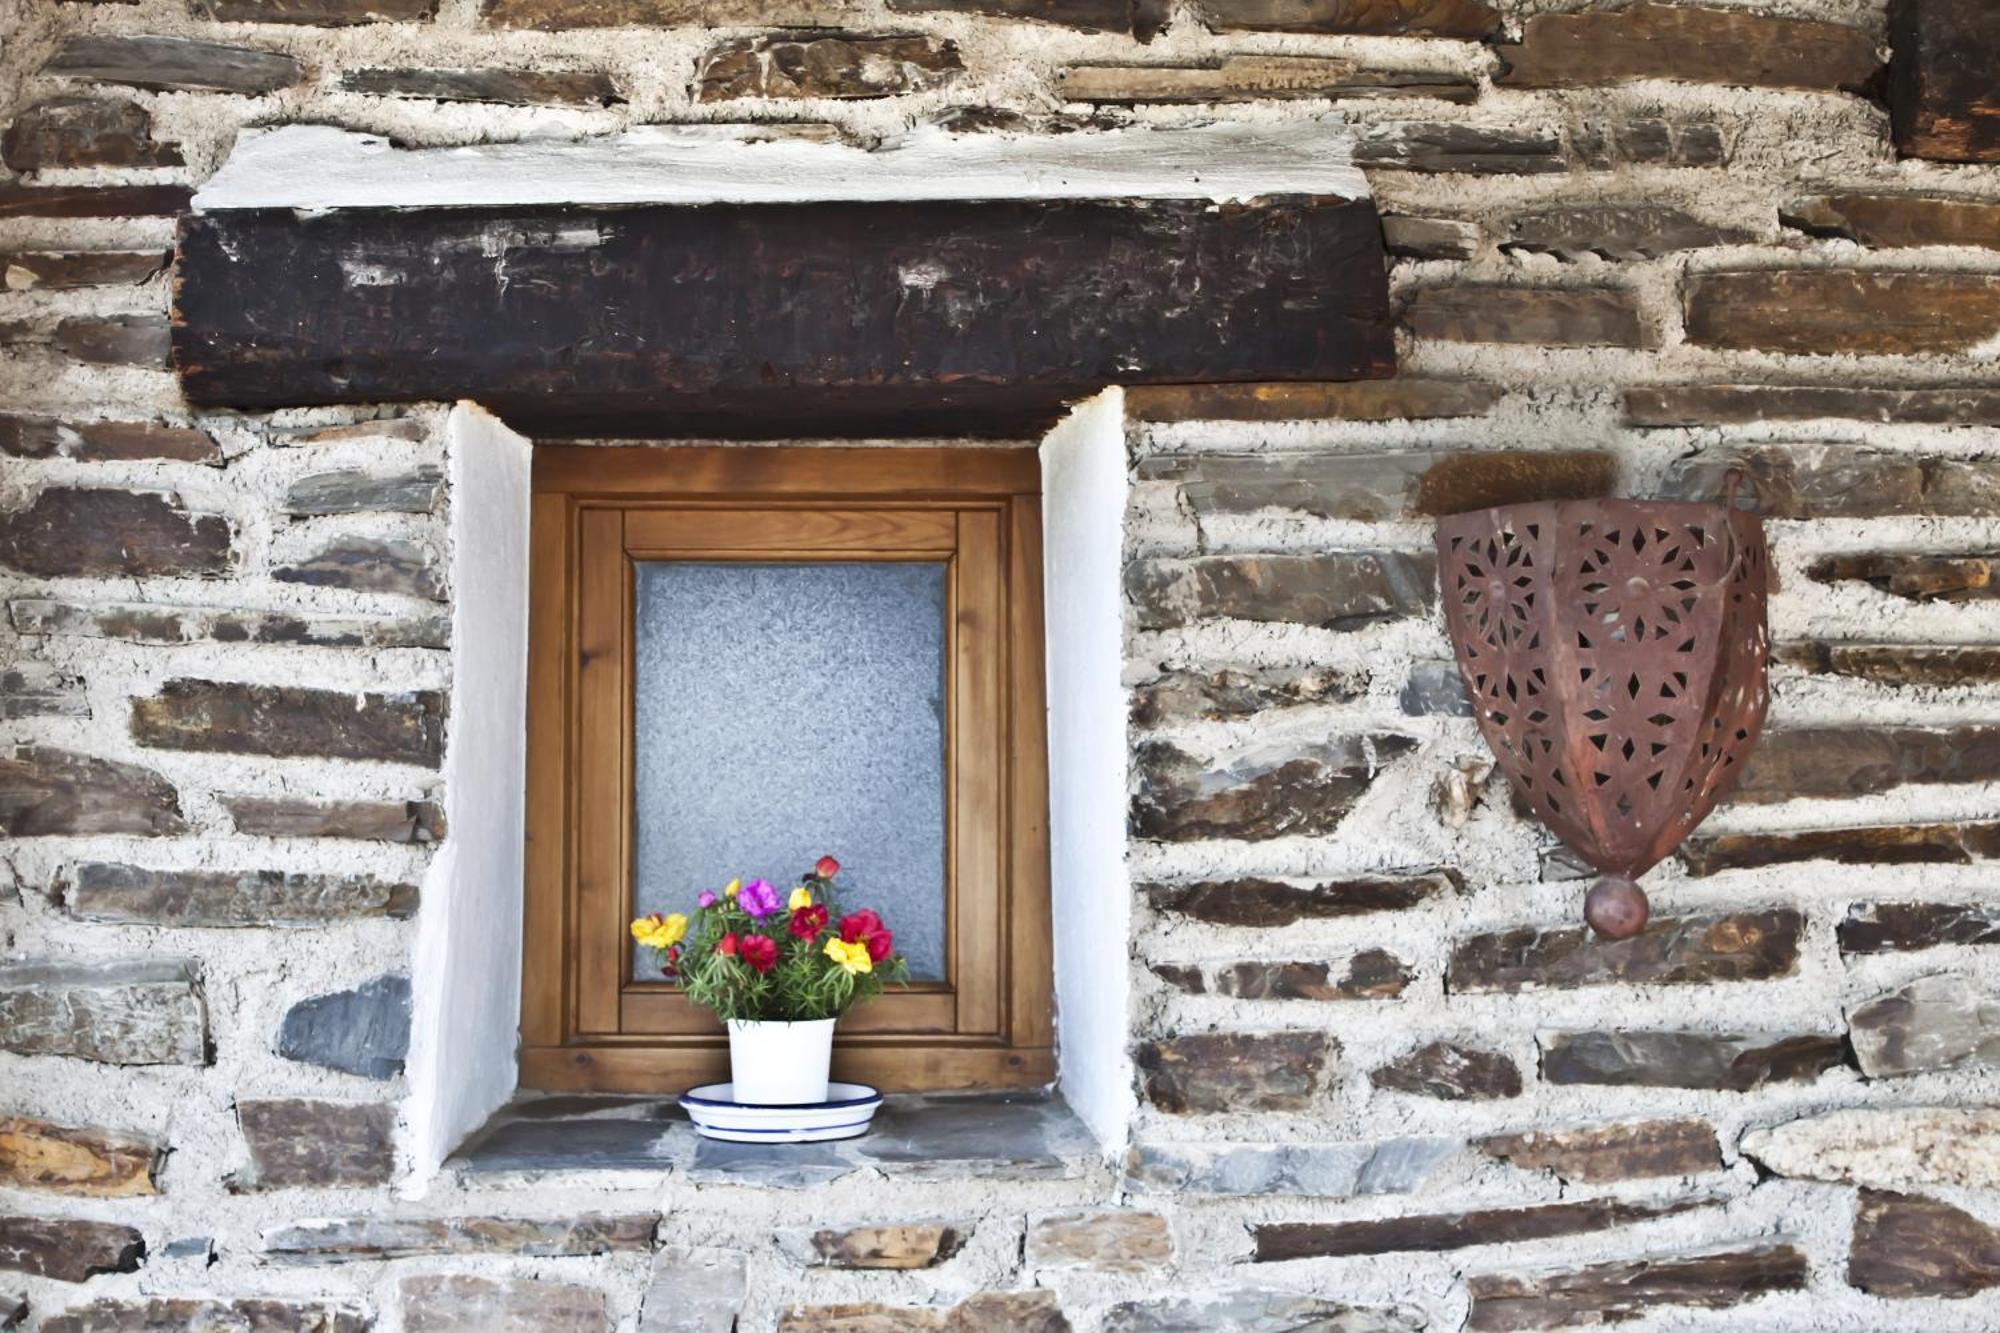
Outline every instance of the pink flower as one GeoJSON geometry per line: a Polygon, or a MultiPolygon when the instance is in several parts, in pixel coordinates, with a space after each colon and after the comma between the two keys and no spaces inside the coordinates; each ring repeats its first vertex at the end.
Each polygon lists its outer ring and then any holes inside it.
{"type": "Polygon", "coordinates": [[[739,949],[739,943],[738,936],[732,932],[726,932],[716,944],[716,953],[722,956],[731,957],[737,956],[739,949]]]}
{"type": "Polygon", "coordinates": [[[698,895],[697,900],[698,907],[706,909],[713,906],[717,901],[717,897],[713,892],[703,891],[698,895]]]}
{"type": "Polygon", "coordinates": [[[832,879],[840,871],[840,862],[831,856],[822,856],[816,863],[813,875],[822,881],[832,879]]]}
{"type": "Polygon", "coordinates": [[[828,909],[822,904],[814,904],[794,909],[788,926],[789,933],[799,939],[812,940],[828,923],[828,909]]]}
{"type": "Polygon", "coordinates": [[[893,934],[882,922],[878,914],[871,910],[863,909],[843,917],[839,924],[839,935],[845,943],[865,942],[872,961],[881,962],[889,956],[893,948],[893,934]]]}
{"type": "Polygon", "coordinates": [[[737,897],[738,906],[752,917],[761,919],[779,910],[780,901],[776,890],[768,881],[757,879],[743,886],[737,897]]]}

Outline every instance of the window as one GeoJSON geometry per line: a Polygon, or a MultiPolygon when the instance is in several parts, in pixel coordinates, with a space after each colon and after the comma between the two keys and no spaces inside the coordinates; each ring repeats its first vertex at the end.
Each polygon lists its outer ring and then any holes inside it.
{"type": "Polygon", "coordinates": [[[522,1084],[553,1089],[668,1091],[728,1075],[722,1028],[646,967],[624,927],[635,912],[681,909],[734,874],[798,875],[823,851],[841,857],[850,901],[890,912],[914,980],[841,1021],[834,1073],[900,1091],[1046,1083],[1053,1072],[1038,457],[1023,449],[562,447],[536,449],[533,482],[522,1084]]]}

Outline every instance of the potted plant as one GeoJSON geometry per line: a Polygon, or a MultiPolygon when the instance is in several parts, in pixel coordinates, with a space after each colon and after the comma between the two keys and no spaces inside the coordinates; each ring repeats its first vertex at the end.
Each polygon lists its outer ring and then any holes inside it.
{"type": "Polygon", "coordinates": [[[875,911],[863,909],[843,913],[838,901],[838,861],[827,855],[785,895],[765,879],[734,880],[719,892],[700,892],[693,914],[651,914],[630,923],[634,940],[657,954],[663,974],[678,981],[688,998],[717,1014],[728,1029],[734,1101],[747,1104],[798,1105],[823,1102],[827,1098],[832,1038],[836,1020],[850,1008],[881,993],[885,984],[906,982],[906,961],[893,950],[893,934],[875,911]]]}

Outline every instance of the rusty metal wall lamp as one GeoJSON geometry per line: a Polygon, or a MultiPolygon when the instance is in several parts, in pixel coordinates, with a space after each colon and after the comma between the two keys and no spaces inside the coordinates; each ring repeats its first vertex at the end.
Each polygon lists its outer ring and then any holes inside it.
{"type": "Polygon", "coordinates": [[[1510,784],[1552,831],[1601,873],[1585,898],[1584,917],[1601,937],[1623,940],[1644,929],[1650,905],[1635,879],[1670,853],[1703,820],[1740,774],[1760,732],[1768,700],[1767,553],[1761,520],[1733,505],[1740,474],[1731,472],[1721,504],[1607,499],[1517,504],[1450,516],[1439,521],[1436,537],[1442,601],[1460,675],[1471,697],[1480,730],[1510,784]]]}

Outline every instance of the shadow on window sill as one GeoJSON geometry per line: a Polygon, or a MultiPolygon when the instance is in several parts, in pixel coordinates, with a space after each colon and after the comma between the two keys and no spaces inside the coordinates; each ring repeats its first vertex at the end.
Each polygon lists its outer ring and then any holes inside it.
{"type": "Polygon", "coordinates": [[[814,1188],[858,1171],[875,1171],[902,1179],[1073,1179],[1102,1168],[1101,1153],[1091,1133],[1059,1098],[1049,1093],[973,1093],[925,1095],[899,1094],[888,1096],[869,1133],[856,1139],[816,1144],[739,1144],[702,1139],[672,1099],[654,1097],[525,1094],[500,1111],[447,1162],[446,1170],[472,1185],[497,1177],[614,1172],[672,1174],[698,1184],[732,1183],[779,1188],[814,1188]]]}

